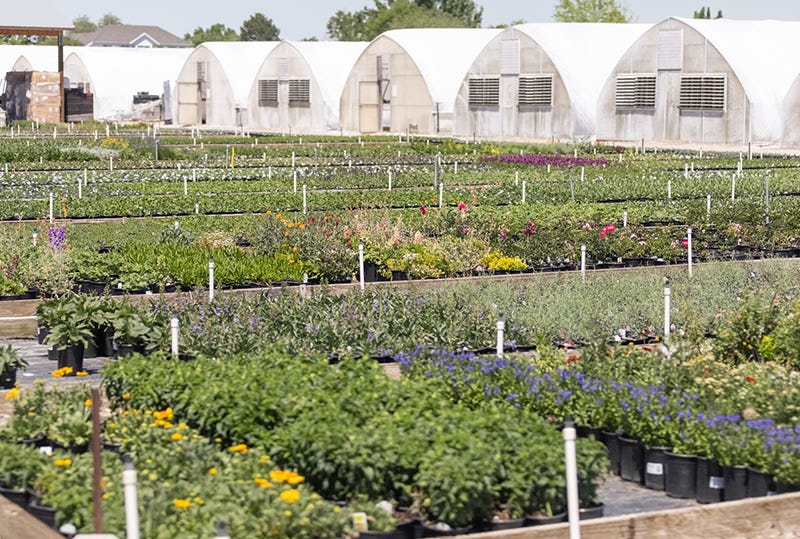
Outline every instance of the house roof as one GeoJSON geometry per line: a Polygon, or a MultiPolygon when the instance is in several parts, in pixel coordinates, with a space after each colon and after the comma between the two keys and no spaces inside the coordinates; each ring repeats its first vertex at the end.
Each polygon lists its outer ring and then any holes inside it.
{"type": "Polygon", "coordinates": [[[190,43],[158,26],[117,24],[99,27],[96,31],[84,33],[73,33],[69,36],[85,45],[104,46],[130,46],[140,37],[144,34],[148,35],[159,47],[192,47],[190,43]]]}
{"type": "Polygon", "coordinates": [[[32,34],[50,35],[57,34],[58,30],[64,30],[73,28],[72,22],[63,15],[50,0],[3,0],[2,11],[0,15],[0,33],[7,33],[12,29],[24,34],[26,29],[32,34]]]}
{"type": "Polygon", "coordinates": [[[652,25],[642,24],[573,23],[532,23],[514,26],[513,29],[525,34],[540,46],[553,62],[569,94],[574,135],[595,133],[597,103],[602,89],[611,72],[622,56],[638,38],[642,36],[652,25]]]}
{"type": "Polygon", "coordinates": [[[445,29],[404,29],[387,31],[376,38],[385,37],[392,40],[405,51],[416,65],[424,79],[434,103],[440,106],[439,112],[452,112],[460,88],[467,71],[483,48],[502,31],[498,29],[445,29]]]}
{"type": "Polygon", "coordinates": [[[91,80],[94,97],[94,117],[100,119],[120,118],[130,111],[134,94],[143,91],[156,95],[162,95],[165,81],[174,82],[191,51],[187,49],[161,48],[101,47],[75,47],[73,52],[65,59],[65,72],[69,74],[72,70],[72,66],[83,66],[91,80]]]}

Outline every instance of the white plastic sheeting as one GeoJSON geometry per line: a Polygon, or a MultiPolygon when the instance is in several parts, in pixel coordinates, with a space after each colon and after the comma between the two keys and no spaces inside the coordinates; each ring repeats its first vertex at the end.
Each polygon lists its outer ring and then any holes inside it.
{"type": "Polygon", "coordinates": [[[744,88],[751,107],[751,136],[753,141],[768,142],[777,142],[781,139],[783,125],[781,112],[783,100],[800,70],[800,22],[768,20],[753,21],[725,19],[711,20],[673,18],[694,29],[708,40],[724,58],[744,88]]]}
{"type": "Polygon", "coordinates": [[[191,49],[110,47],[80,47],[65,58],[65,75],[73,85],[78,82],[90,82],[94,100],[94,119],[122,119],[131,113],[134,95],[142,91],[161,96],[164,92],[164,82],[169,81],[172,87],[180,70],[190,53],[191,49]]]}
{"type": "Polygon", "coordinates": [[[281,43],[276,41],[274,42],[208,42],[201,44],[197,48],[204,48],[211,52],[218,61],[229,83],[234,106],[244,108],[248,106],[249,93],[256,77],[258,70],[272,50],[281,43]]]}
{"type": "Polygon", "coordinates": [[[572,23],[529,23],[512,27],[527,35],[542,48],[554,64],[570,98],[573,135],[593,135],[596,131],[597,103],[603,87],[609,75],[621,57],[639,37],[652,27],[646,24],[572,23]]]}
{"type": "MultiPolygon", "coordinates": [[[[40,46],[28,45],[24,50],[14,64],[14,70],[21,71],[57,72],[58,68],[58,54],[57,47],[53,46],[40,46]]],[[[64,59],[71,53],[83,48],[71,46],[69,47],[64,47],[64,59]]]]}
{"type": "Polygon", "coordinates": [[[345,83],[357,59],[369,44],[365,42],[300,42],[292,41],[287,43],[296,49],[306,61],[320,89],[325,104],[326,124],[330,130],[338,130],[340,126],[339,118],[341,97],[345,83]]]}
{"type": "Polygon", "coordinates": [[[434,105],[438,104],[440,113],[453,113],[456,98],[466,74],[475,59],[485,46],[502,31],[498,29],[403,29],[387,31],[380,36],[390,39],[403,49],[419,70],[426,83],[434,105]]]}

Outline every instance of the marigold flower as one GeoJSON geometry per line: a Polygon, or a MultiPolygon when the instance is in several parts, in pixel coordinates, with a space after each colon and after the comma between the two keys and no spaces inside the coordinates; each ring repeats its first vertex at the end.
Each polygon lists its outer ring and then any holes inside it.
{"type": "Polygon", "coordinates": [[[757,379],[753,376],[747,376],[746,379],[747,382],[755,382],[756,380],[757,379]]]}
{"type": "Polygon", "coordinates": [[[10,400],[18,397],[19,396],[19,392],[18,388],[14,387],[5,395],[5,400],[10,400]]]}
{"type": "Polygon", "coordinates": [[[127,392],[122,395],[122,398],[126,400],[129,399],[130,399],[131,395],[129,392],[127,392]]]}
{"type": "Polygon", "coordinates": [[[229,448],[230,452],[246,454],[248,452],[248,448],[246,444],[239,444],[229,448]]]}
{"type": "Polygon", "coordinates": [[[265,478],[262,478],[258,477],[254,479],[254,483],[260,487],[264,489],[268,488],[272,486],[271,482],[270,484],[265,478]]]}
{"type": "Polygon", "coordinates": [[[64,459],[57,459],[54,461],[54,465],[58,467],[65,467],[70,466],[72,462],[70,458],[66,458],[64,459]]]}
{"type": "Polygon", "coordinates": [[[171,407],[168,407],[168,408],[162,411],[156,411],[152,414],[155,418],[164,420],[171,419],[173,416],[173,411],[171,407]]]}
{"type": "Polygon", "coordinates": [[[280,493],[280,498],[285,501],[289,503],[294,503],[300,499],[300,492],[296,489],[289,489],[280,493]]]}
{"type": "Polygon", "coordinates": [[[90,399],[86,399],[84,403],[86,407],[92,406],[92,400],[90,399]]]}
{"type": "Polygon", "coordinates": [[[176,432],[171,435],[171,439],[174,441],[179,441],[183,439],[184,438],[181,434],[176,432]]]}
{"type": "Polygon", "coordinates": [[[173,499],[173,503],[177,509],[186,509],[190,507],[191,503],[189,500],[183,499],[173,499]]]}
{"type": "Polygon", "coordinates": [[[202,505],[204,504],[204,500],[203,499],[199,497],[194,497],[196,498],[193,498],[194,503],[198,505],[202,505]]]}
{"type": "Polygon", "coordinates": [[[208,470],[208,474],[213,476],[218,474],[218,470],[214,467],[213,467],[208,470]]]}
{"type": "Polygon", "coordinates": [[[76,371],[76,376],[81,377],[89,376],[87,371],[78,371],[77,373],[76,371]]]}

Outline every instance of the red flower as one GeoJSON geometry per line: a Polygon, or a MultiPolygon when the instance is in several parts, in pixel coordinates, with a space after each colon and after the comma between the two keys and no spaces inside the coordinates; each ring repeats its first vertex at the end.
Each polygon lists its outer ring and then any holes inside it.
{"type": "Polygon", "coordinates": [[[688,247],[688,239],[682,239],[681,241],[681,245],[684,247],[688,247]]]}
{"type": "Polygon", "coordinates": [[[746,379],[747,382],[751,382],[751,383],[756,381],[756,378],[752,376],[747,376],[746,379]]]}
{"type": "Polygon", "coordinates": [[[426,215],[428,211],[426,207],[424,206],[420,206],[419,210],[422,215],[426,215]]]}

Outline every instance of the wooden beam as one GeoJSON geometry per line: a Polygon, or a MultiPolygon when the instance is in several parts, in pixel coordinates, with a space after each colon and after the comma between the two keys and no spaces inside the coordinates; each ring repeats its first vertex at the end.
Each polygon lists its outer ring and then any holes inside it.
{"type": "Polygon", "coordinates": [[[63,30],[59,30],[57,40],[58,50],[57,48],[58,62],[59,83],[60,101],[59,99],[60,107],[59,118],[61,123],[65,122],[66,116],[65,96],[64,79],[64,57],[63,30]]]}
{"type": "Polygon", "coordinates": [[[20,27],[0,26],[0,35],[24,35],[47,36],[57,36],[64,31],[63,29],[51,28],[40,28],[20,27]]]}
{"type": "Polygon", "coordinates": [[[0,495],[0,527],[0,539],[63,539],[62,535],[52,530],[21,508],[0,495]]]}

